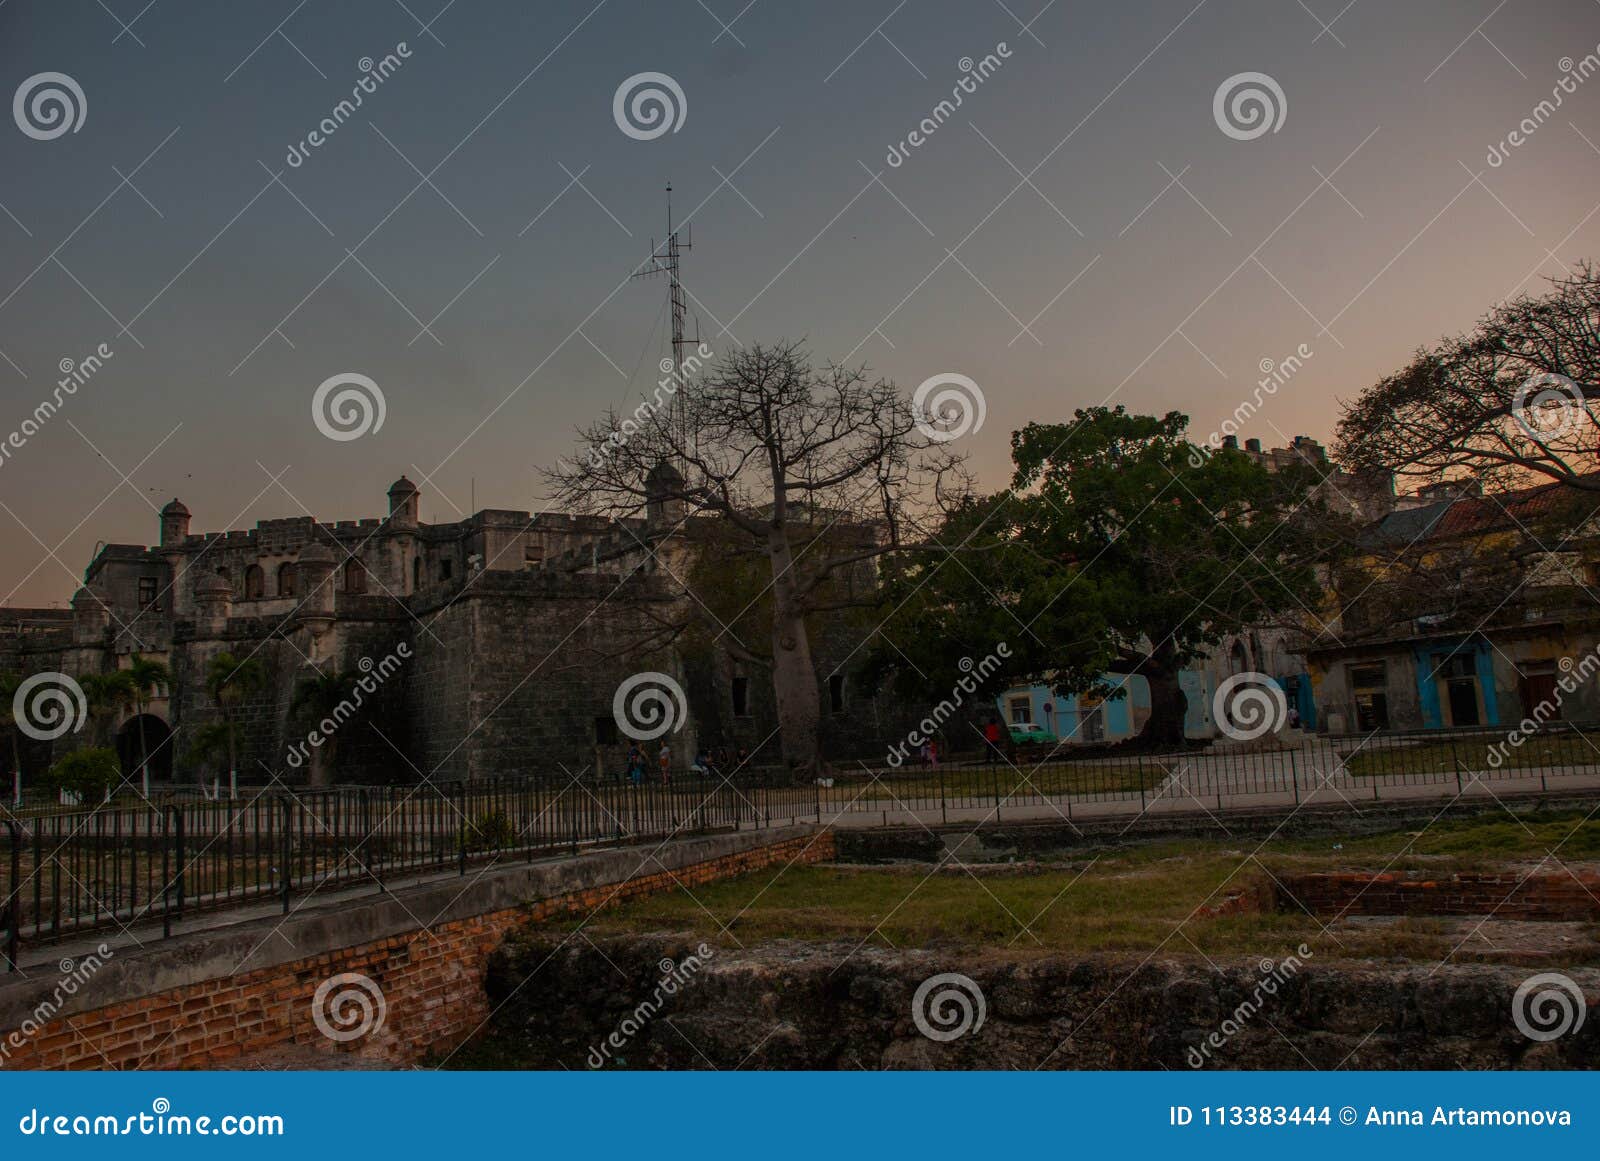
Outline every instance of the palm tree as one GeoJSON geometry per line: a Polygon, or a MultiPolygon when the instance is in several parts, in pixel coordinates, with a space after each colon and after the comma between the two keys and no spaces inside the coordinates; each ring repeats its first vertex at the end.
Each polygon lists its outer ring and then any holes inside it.
{"type": "Polygon", "coordinates": [[[81,679],[79,683],[86,697],[91,718],[96,724],[96,732],[100,740],[113,743],[117,718],[137,701],[138,691],[131,673],[125,670],[116,670],[105,674],[91,674],[81,679]]]}
{"type": "Polygon", "coordinates": [[[196,781],[203,785],[205,768],[228,759],[229,751],[229,726],[223,722],[214,722],[198,727],[194,732],[186,753],[187,760],[196,767],[196,781]]]}
{"type": "Polygon", "coordinates": [[[0,672],[0,724],[9,734],[13,773],[12,799],[15,805],[20,805],[22,790],[22,768],[20,750],[20,733],[14,715],[14,700],[16,692],[22,681],[21,675],[13,672],[0,672]]]}
{"type": "Polygon", "coordinates": [[[251,694],[259,690],[265,682],[265,673],[260,661],[253,657],[237,658],[230,652],[223,652],[214,657],[208,667],[205,684],[206,689],[222,716],[226,732],[229,771],[230,797],[236,796],[237,784],[237,753],[235,712],[251,694]]]}
{"type": "MultiPolygon", "coordinates": [[[[360,674],[350,671],[319,672],[313,676],[302,679],[296,689],[290,710],[291,717],[305,717],[315,724],[334,716],[341,705],[349,702],[360,674]]],[[[315,789],[331,785],[337,739],[337,733],[321,733],[322,742],[310,750],[309,785],[315,789]]]]}
{"type": "Polygon", "coordinates": [[[149,797],[150,787],[148,762],[149,754],[144,717],[149,700],[159,688],[170,685],[171,676],[167,667],[161,663],[149,660],[136,653],[132,658],[128,671],[135,687],[135,698],[141,759],[140,763],[142,792],[145,797],[149,797]]]}
{"type": "MultiPolygon", "coordinates": [[[[94,725],[91,732],[97,749],[113,748],[117,720],[135,701],[138,692],[131,675],[127,670],[115,670],[108,673],[87,675],[78,681],[86,699],[90,718],[94,725]]],[[[109,800],[112,789],[108,785],[104,796],[109,800]]],[[[68,790],[64,785],[58,789],[68,790]]]]}

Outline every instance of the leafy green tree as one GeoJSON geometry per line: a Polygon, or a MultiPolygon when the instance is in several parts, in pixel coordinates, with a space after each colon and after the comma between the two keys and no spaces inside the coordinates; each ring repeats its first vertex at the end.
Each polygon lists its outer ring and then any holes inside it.
{"type": "Polygon", "coordinates": [[[47,772],[46,783],[54,789],[75,795],[80,803],[84,804],[108,798],[112,788],[119,784],[121,777],[120,763],[116,751],[108,747],[89,747],[73,751],[56,762],[47,772]]]}
{"type": "Polygon", "coordinates": [[[201,726],[194,730],[185,753],[186,759],[195,769],[197,783],[205,783],[205,770],[227,764],[230,751],[230,728],[226,722],[218,721],[201,726]]]}
{"type": "MultiPolygon", "coordinates": [[[[359,674],[352,671],[319,671],[313,676],[302,679],[297,685],[290,709],[291,718],[299,719],[315,730],[321,722],[331,719],[340,724],[352,712],[353,696],[359,674]]],[[[332,785],[332,773],[335,767],[338,733],[318,731],[321,743],[309,747],[310,766],[308,784],[316,789],[332,785]]]]}
{"type": "Polygon", "coordinates": [[[137,716],[141,759],[140,766],[142,793],[148,798],[150,790],[149,769],[149,750],[144,718],[149,701],[158,690],[171,684],[171,674],[165,665],[145,658],[139,654],[135,654],[127,671],[134,685],[134,705],[137,716]]]}
{"type": "Polygon", "coordinates": [[[116,670],[108,673],[88,675],[79,680],[79,684],[85,695],[91,719],[95,724],[94,731],[99,741],[108,745],[113,742],[117,719],[138,701],[138,689],[131,672],[124,670],[116,670]]]}
{"type": "Polygon", "coordinates": [[[1176,411],[1160,417],[1131,414],[1120,407],[1079,410],[1070,424],[1031,424],[1013,435],[1014,476],[1010,490],[957,505],[932,543],[889,578],[884,644],[875,651],[878,665],[940,688],[1005,641],[1012,657],[988,682],[989,689],[1027,679],[1046,681],[1060,694],[1111,693],[1102,680],[1107,672],[1144,675],[1151,688],[1151,712],[1143,737],[1159,746],[1182,744],[1186,703],[1178,673],[1209,647],[1253,625],[1304,622],[1320,601],[1312,554],[1310,492],[1317,479],[1312,469],[1270,472],[1239,451],[1198,449],[1185,438],[1187,419],[1176,411]]]}
{"type": "Polygon", "coordinates": [[[246,700],[264,686],[266,678],[264,667],[255,657],[239,658],[226,650],[213,658],[207,669],[205,685],[208,694],[220,712],[225,730],[230,796],[237,792],[237,712],[246,700]]]}

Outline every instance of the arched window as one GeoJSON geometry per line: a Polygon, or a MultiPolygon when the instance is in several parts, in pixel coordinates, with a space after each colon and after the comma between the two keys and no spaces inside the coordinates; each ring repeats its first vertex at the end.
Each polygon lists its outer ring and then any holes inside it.
{"type": "Polygon", "coordinates": [[[282,597],[295,597],[296,585],[296,569],[293,563],[284,563],[279,567],[277,575],[277,596],[282,597]]]}
{"type": "Polygon", "coordinates": [[[258,600],[264,597],[264,570],[258,565],[249,565],[244,574],[244,584],[243,599],[248,600],[258,600]]]}
{"type": "Polygon", "coordinates": [[[367,571],[361,561],[356,558],[351,558],[345,566],[343,574],[343,588],[346,593],[357,594],[367,592],[367,571]]]}
{"type": "Polygon", "coordinates": [[[1236,639],[1231,649],[1231,665],[1234,673],[1241,673],[1247,671],[1250,666],[1249,659],[1245,643],[1242,639],[1236,639]]]}
{"type": "Polygon", "coordinates": [[[422,585],[423,575],[423,561],[420,555],[413,560],[412,577],[412,591],[414,592],[420,589],[422,585]]]}
{"type": "Polygon", "coordinates": [[[232,579],[230,570],[225,567],[219,567],[216,571],[216,575],[228,583],[232,588],[232,579]]]}

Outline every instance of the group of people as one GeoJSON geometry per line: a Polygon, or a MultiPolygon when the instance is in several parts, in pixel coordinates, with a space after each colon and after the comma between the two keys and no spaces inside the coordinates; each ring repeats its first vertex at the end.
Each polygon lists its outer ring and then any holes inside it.
{"type": "MultiPolygon", "coordinates": [[[[750,756],[748,749],[742,745],[731,751],[726,745],[712,748],[699,747],[690,768],[692,773],[702,776],[722,776],[726,773],[736,772],[746,765],[750,756]]],[[[637,741],[630,746],[626,756],[626,778],[636,785],[642,784],[647,778],[650,763],[646,751],[637,741]]],[[[661,784],[670,785],[672,756],[670,744],[664,740],[658,750],[655,758],[661,784]]]]}

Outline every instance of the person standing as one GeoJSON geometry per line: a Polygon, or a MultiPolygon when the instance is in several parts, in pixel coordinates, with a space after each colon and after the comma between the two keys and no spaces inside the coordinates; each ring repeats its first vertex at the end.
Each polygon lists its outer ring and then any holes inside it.
{"type": "Polygon", "coordinates": [[[670,744],[664,741],[659,749],[658,758],[662,784],[667,786],[670,781],[670,773],[671,751],[670,744]]]}
{"type": "Polygon", "coordinates": [[[1001,724],[998,719],[991,718],[984,728],[984,736],[986,747],[985,765],[997,764],[1001,756],[1001,724]]]}
{"type": "Polygon", "coordinates": [[[644,754],[637,741],[630,746],[627,757],[628,776],[635,785],[639,785],[643,779],[646,762],[644,754]]]}

